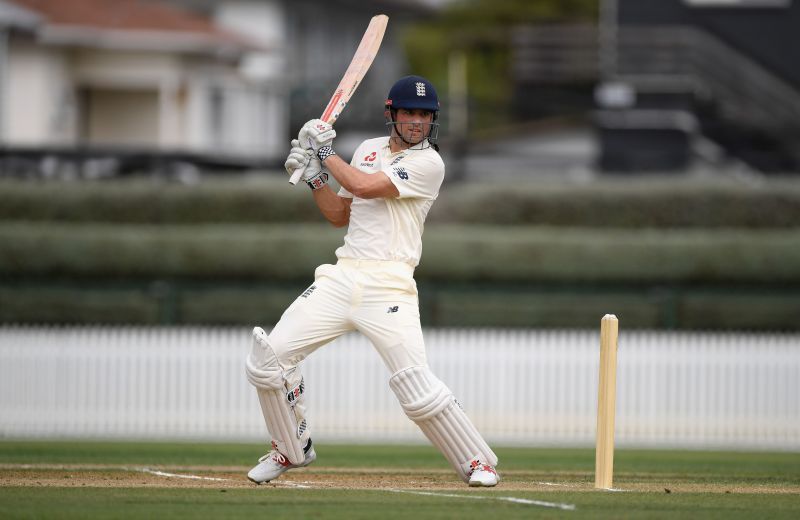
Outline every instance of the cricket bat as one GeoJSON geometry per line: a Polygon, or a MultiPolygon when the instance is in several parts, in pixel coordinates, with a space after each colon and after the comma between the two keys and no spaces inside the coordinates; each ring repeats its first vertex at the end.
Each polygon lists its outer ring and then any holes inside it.
{"type": "MultiPolygon", "coordinates": [[[[330,124],[334,123],[339,117],[365,75],[369,69],[380,47],[388,22],[388,16],[380,14],[372,18],[351,61],[339,84],[333,94],[320,119],[330,124]]],[[[290,184],[295,185],[303,175],[305,168],[296,169],[290,179],[290,184]]]]}

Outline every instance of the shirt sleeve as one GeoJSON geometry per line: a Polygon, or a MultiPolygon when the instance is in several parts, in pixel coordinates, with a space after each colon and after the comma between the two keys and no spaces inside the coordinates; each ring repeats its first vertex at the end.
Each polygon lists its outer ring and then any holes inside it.
{"type": "Polygon", "coordinates": [[[436,199],[444,177],[445,169],[444,164],[439,155],[434,153],[409,157],[390,167],[384,172],[396,187],[399,193],[399,198],[415,198],[436,199]]]}
{"type": "MultiPolygon", "coordinates": [[[[362,149],[365,143],[362,143],[356,150],[351,158],[350,165],[357,168],[356,162],[356,158],[361,156],[362,149]]],[[[337,193],[338,197],[348,198],[352,199],[355,196],[341,185],[337,193]]]]}

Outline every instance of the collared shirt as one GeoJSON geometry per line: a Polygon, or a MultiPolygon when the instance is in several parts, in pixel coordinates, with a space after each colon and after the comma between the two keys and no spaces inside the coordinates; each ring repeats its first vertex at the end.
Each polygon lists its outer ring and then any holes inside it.
{"type": "Polygon", "coordinates": [[[401,261],[417,267],[421,254],[424,223],[429,210],[438,195],[444,176],[444,164],[439,154],[431,147],[423,149],[408,149],[393,154],[390,149],[388,136],[364,141],[356,150],[350,164],[361,171],[372,174],[383,171],[398,189],[399,196],[395,198],[360,199],[342,187],[338,193],[340,197],[352,198],[349,226],[343,245],[335,251],[338,258],[401,261]]]}

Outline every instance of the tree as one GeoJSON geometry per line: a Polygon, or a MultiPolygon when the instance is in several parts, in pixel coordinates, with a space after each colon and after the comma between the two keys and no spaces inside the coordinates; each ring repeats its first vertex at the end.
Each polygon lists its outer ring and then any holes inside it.
{"type": "Polygon", "coordinates": [[[553,23],[593,22],[597,20],[599,0],[463,0],[447,6],[435,20],[410,27],[404,37],[404,43],[412,72],[427,77],[439,87],[445,98],[448,87],[448,61],[453,51],[466,52],[468,75],[468,85],[472,124],[485,129],[511,121],[510,100],[512,87],[511,66],[511,34],[514,26],[553,23]]]}

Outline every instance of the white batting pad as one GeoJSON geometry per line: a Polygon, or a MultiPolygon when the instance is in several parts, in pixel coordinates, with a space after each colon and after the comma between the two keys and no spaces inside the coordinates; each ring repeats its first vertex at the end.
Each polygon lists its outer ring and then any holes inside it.
{"type": "Polygon", "coordinates": [[[305,390],[302,380],[293,388],[287,387],[282,370],[268,341],[267,335],[263,329],[256,327],[253,331],[251,352],[246,360],[246,371],[249,382],[256,387],[260,404],[267,428],[278,450],[294,464],[301,464],[305,458],[303,447],[307,442],[306,421],[298,416],[295,409],[305,390]]]}
{"type": "Polygon", "coordinates": [[[417,424],[426,436],[443,454],[463,480],[468,482],[472,466],[478,462],[497,466],[497,458],[460,406],[449,389],[427,367],[415,366],[396,372],[390,379],[389,383],[408,417],[417,424]]]}

